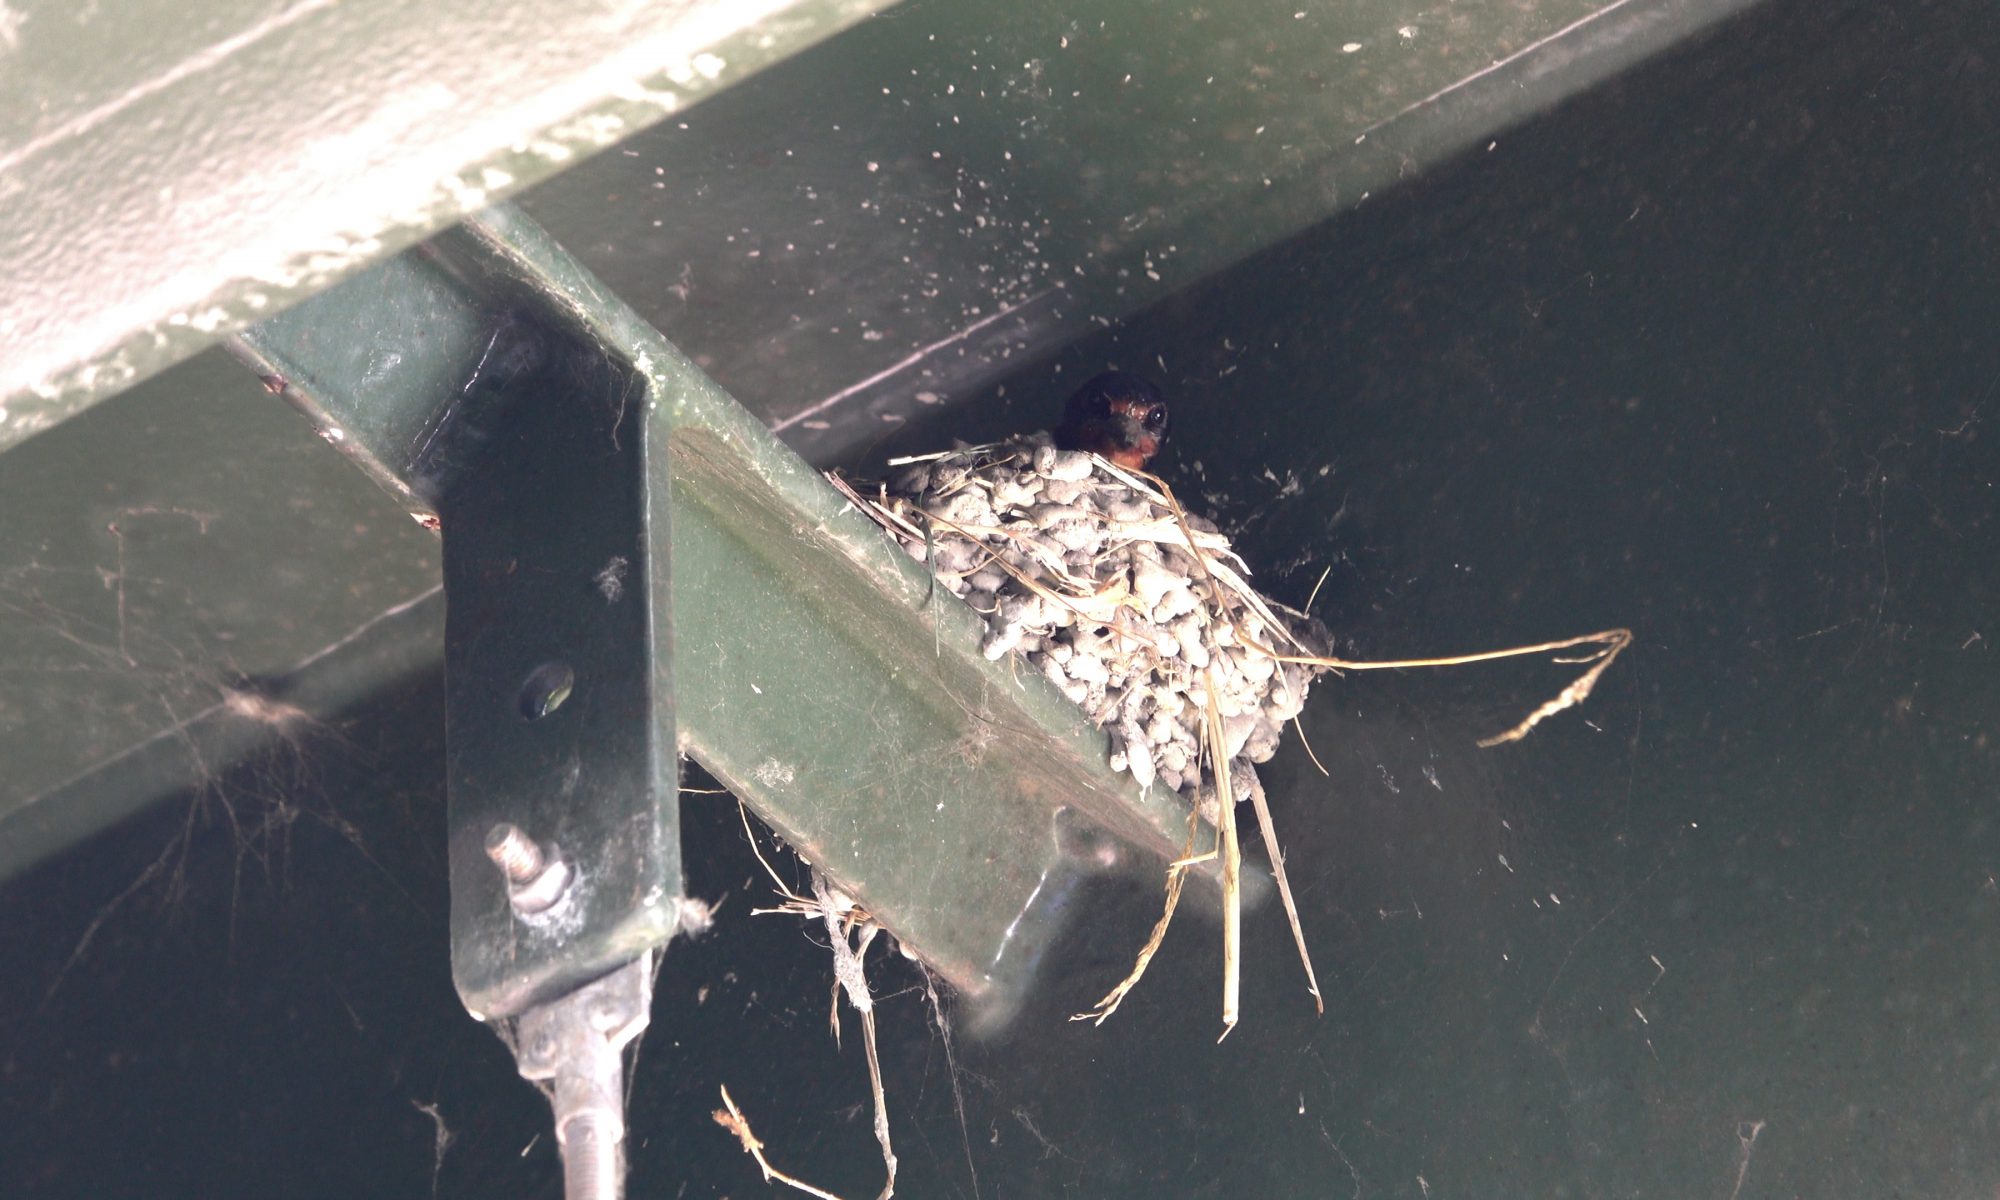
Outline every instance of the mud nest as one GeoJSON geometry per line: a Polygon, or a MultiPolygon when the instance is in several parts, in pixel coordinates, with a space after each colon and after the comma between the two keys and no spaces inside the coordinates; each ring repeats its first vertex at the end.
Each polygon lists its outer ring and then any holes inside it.
{"type": "Polygon", "coordinates": [[[984,654],[992,660],[1014,653],[1077,704],[1112,740],[1111,766],[1130,773],[1142,787],[1165,786],[1215,817],[1203,730],[1211,687],[1224,738],[1215,758],[1231,763],[1232,792],[1241,799],[1257,786],[1252,765],[1273,757],[1286,724],[1301,712],[1309,685],[1323,668],[1301,660],[1326,655],[1324,630],[1302,615],[1257,594],[1247,582],[1248,569],[1215,524],[1186,512],[1158,480],[1084,452],[1059,450],[1045,432],[895,463],[896,472],[862,503],[942,584],[987,620],[984,654]]]}

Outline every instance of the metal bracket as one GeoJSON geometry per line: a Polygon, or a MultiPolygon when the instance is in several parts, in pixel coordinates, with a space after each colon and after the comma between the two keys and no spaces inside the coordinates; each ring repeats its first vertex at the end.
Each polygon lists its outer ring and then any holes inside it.
{"type": "Polygon", "coordinates": [[[571,1198],[618,1196],[622,1183],[622,1048],[646,1026],[654,957],[679,927],[681,878],[669,567],[672,556],[667,422],[657,414],[657,378],[581,322],[557,294],[507,270],[506,260],[465,244],[449,261],[418,253],[391,261],[360,290],[342,289],[246,333],[231,347],[443,535],[452,952],[455,983],[469,1011],[483,1020],[514,1023],[522,1075],[549,1084],[571,1198]],[[352,402],[386,386],[413,403],[379,409],[352,402]]]}
{"type": "Polygon", "coordinates": [[[664,426],[648,420],[646,381],[629,366],[540,313],[515,311],[498,319],[460,394],[416,455],[414,475],[435,498],[443,538],[454,971],[469,1009],[502,1018],[571,991],[668,940],[677,922],[680,885],[668,571],[670,556],[664,426]],[[496,872],[491,856],[510,848],[515,858],[496,872]]]}
{"type": "Polygon", "coordinates": [[[455,954],[461,991],[476,1013],[503,1016],[602,974],[672,934],[680,869],[670,837],[673,727],[664,717],[668,537],[674,621],[698,633],[675,646],[672,688],[680,745],[975,1005],[984,1023],[1004,1021],[1066,913],[1069,875],[1175,856],[1187,838],[1184,805],[1109,769],[1107,740],[1045,678],[981,656],[982,618],[937,596],[932,579],[796,455],[519,212],[500,206],[241,335],[236,352],[419,518],[442,524],[451,612],[455,954]],[[576,907],[520,917],[505,878],[486,858],[486,839],[505,822],[575,869],[576,907]],[[639,846],[636,860],[597,868],[591,847],[616,836],[639,846]],[[1066,831],[1079,824],[1109,833],[1099,850],[1077,856],[1066,831]],[[574,671],[574,692],[540,720],[524,715],[563,692],[562,665],[574,671]],[[578,817],[583,798],[634,823],[578,817]],[[556,926],[580,913],[579,926],[558,958],[556,926]],[[671,530],[664,519],[667,473],[675,496],[671,530]],[[640,609],[656,614],[651,628],[627,624],[640,609]]]}
{"type": "Polygon", "coordinates": [[[657,381],[620,349],[593,335],[558,298],[461,236],[458,255],[415,252],[242,335],[231,347],[443,537],[446,616],[447,743],[454,978],[467,1008],[482,1019],[509,1019],[599,978],[668,941],[678,926],[681,879],[669,576],[671,548],[668,424],[658,415],[657,381]],[[525,854],[548,859],[549,872],[524,867],[525,854]],[[389,393],[404,403],[368,403],[389,393]]]}

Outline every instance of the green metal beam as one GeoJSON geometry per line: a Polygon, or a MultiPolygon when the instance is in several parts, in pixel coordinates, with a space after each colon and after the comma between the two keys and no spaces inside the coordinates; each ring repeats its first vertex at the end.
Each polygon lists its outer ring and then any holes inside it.
{"type": "Polygon", "coordinates": [[[905,0],[889,19],[867,22],[523,195],[519,203],[616,291],[811,460],[831,462],[880,437],[891,420],[921,421],[939,405],[1021,387],[1035,360],[1348,209],[1391,202],[1394,188],[1459,153],[1509,147],[1506,128],[1743,9],[1752,0],[1542,0],[1497,5],[1395,0],[1163,6],[1156,0],[905,0]]]}
{"type": "Polygon", "coordinates": [[[0,8],[0,56],[9,86],[0,94],[0,427],[2,449],[328,284],[880,9],[888,0],[690,0],[681,3],[608,5],[591,0],[233,0],[190,7],[178,0],[80,6],[64,0],[19,0],[0,8]]]}
{"type": "Polygon", "coordinates": [[[441,647],[441,604],[419,599],[439,588],[439,543],[332,452],[310,426],[218,351],[199,356],[0,457],[0,783],[0,879],[179,789],[210,796],[218,774],[255,746],[273,747],[290,763],[295,752],[338,745],[338,733],[307,717],[327,718],[407,674],[434,669],[441,647]]]}

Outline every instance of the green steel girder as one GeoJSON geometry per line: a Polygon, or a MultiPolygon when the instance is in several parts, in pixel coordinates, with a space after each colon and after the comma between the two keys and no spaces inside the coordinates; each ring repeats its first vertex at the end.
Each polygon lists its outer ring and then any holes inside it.
{"type": "Polygon", "coordinates": [[[115,5],[16,0],[0,9],[0,51],[8,81],[0,100],[0,449],[24,439],[284,306],[868,16],[888,0],[702,0],[608,5],[596,0],[265,0],[135,0],[115,5]]]}
{"type": "MultiPolygon", "coordinates": [[[[1144,795],[1107,765],[1105,738],[1044,680],[982,657],[978,615],[934,589],[923,569],[527,219],[504,205],[243,334],[236,349],[268,382],[312,415],[328,439],[394,491],[420,520],[443,519],[449,554],[453,507],[441,502],[437,441],[462,415],[503,331],[524,324],[631,374],[630,388],[580,380],[575,392],[606,410],[627,411],[670,437],[675,702],[681,746],[963,992],[1001,1013],[1017,993],[1088,854],[1076,851],[1098,828],[1164,857],[1184,842],[1186,812],[1172,796],[1144,795]]],[[[499,639],[532,635],[503,628],[483,632],[499,639]]]]}

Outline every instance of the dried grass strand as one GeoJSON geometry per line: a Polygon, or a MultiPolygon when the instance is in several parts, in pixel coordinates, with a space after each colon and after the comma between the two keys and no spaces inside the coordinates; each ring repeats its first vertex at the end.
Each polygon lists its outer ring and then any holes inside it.
{"type": "Polygon", "coordinates": [[[1302,611],[1309,615],[1321,588],[1330,574],[1332,564],[1327,564],[1322,571],[1310,593],[1305,605],[1302,611]]]}
{"type": "Polygon", "coordinates": [[[782,1183],[819,1200],[842,1200],[840,1196],[798,1179],[772,1166],[764,1154],[764,1145],[755,1135],[748,1121],[728,1091],[726,1085],[721,1085],[720,1092],[725,1109],[713,1111],[712,1117],[717,1123],[736,1136],[743,1150],[754,1159],[766,1182],[782,1183]]]}
{"type": "Polygon", "coordinates": [[[1129,973],[1088,1011],[1072,1015],[1071,1021],[1088,1020],[1099,1026],[1118,1009],[1123,1000],[1137,985],[1163,942],[1181,897],[1187,871],[1196,863],[1204,861],[1213,854],[1191,857],[1201,823],[1198,807],[1190,810],[1188,838],[1181,857],[1168,865],[1164,905],[1162,913],[1139,952],[1129,973]]]}
{"type": "MultiPolygon", "coordinates": [[[[892,1200],[898,1166],[890,1136],[885,1090],[879,1058],[872,996],[865,977],[864,956],[881,928],[860,905],[836,896],[826,877],[815,868],[811,874],[813,897],[802,897],[784,884],[762,853],[748,819],[747,808],[739,801],[739,815],[754,853],[784,901],[776,908],[752,909],[752,915],[783,914],[820,919],[828,931],[834,962],[833,996],[829,1014],[830,1031],[838,1047],[841,1038],[837,1004],[843,991],[861,1018],[874,1112],[874,1132],[883,1154],[886,1180],[876,1200],[892,1200]]],[[[774,1178],[817,1196],[829,1195],[771,1169],[741,1116],[723,1091],[731,1113],[716,1112],[715,1119],[737,1133],[770,1180],[774,1178]]]]}
{"type": "MultiPolygon", "coordinates": [[[[1358,661],[1318,655],[1292,655],[1279,652],[1250,636],[1232,620],[1231,625],[1240,643],[1279,662],[1313,666],[1336,670],[1373,670],[1447,667],[1557,651],[1590,644],[1598,648],[1589,655],[1555,660],[1564,663],[1593,663],[1591,669],[1508,731],[1477,741],[1484,748],[1520,740],[1542,721],[1587,699],[1601,675],[1634,638],[1630,629],[1616,628],[1566,639],[1461,655],[1385,661],[1358,661]]],[[[1185,511],[1163,479],[1143,471],[1132,471],[1100,459],[1101,467],[1170,508],[1186,539],[1191,558],[1213,587],[1221,573],[1232,590],[1270,626],[1276,628],[1301,650],[1307,649],[1291,631],[1288,624],[1275,619],[1256,592],[1226,567],[1211,563],[1198,548],[1185,511]]]]}
{"type": "Polygon", "coordinates": [[[1302,924],[1292,892],[1289,886],[1284,863],[1284,854],[1276,838],[1274,822],[1261,784],[1251,791],[1250,796],[1271,861],[1274,875],[1299,957],[1307,977],[1309,992],[1313,997],[1318,1015],[1324,1015],[1325,1006],[1303,933],[1302,924]]]}
{"type": "MultiPolygon", "coordinates": [[[[1544,703],[1510,730],[1478,741],[1480,748],[1489,748],[1523,739],[1535,726],[1548,717],[1587,700],[1599,679],[1615,658],[1633,639],[1629,630],[1620,629],[1605,632],[1623,636],[1596,655],[1594,665],[1556,697],[1544,703]]],[[[1570,662],[1590,660],[1563,659],[1558,661],[1570,662]]]]}
{"type": "Polygon", "coordinates": [[[1331,778],[1330,772],[1318,758],[1308,738],[1298,717],[1294,716],[1291,721],[1298,734],[1301,742],[1314,765],[1324,777],[1331,778]]]}
{"type": "Polygon", "coordinates": [[[1214,773],[1224,912],[1223,919],[1223,964],[1222,1033],[1217,1039],[1219,1043],[1235,1028],[1240,1018],[1241,944],[1241,855],[1234,810],[1235,804],[1230,762],[1221,756],[1228,744],[1216,698],[1218,687],[1212,670],[1205,670],[1205,747],[1214,773]]]}
{"type": "Polygon", "coordinates": [[[881,927],[870,921],[856,926],[844,923],[824,875],[815,869],[812,876],[814,895],[820,906],[820,915],[830,936],[835,965],[835,978],[861,1019],[874,1108],[873,1130],[882,1152],[887,1179],[876,1200],[892,1200],[898,1163],[891,1142],[885,1093],[877,1048],[872,996],[866,980],[863,958],[881,927]]]}

